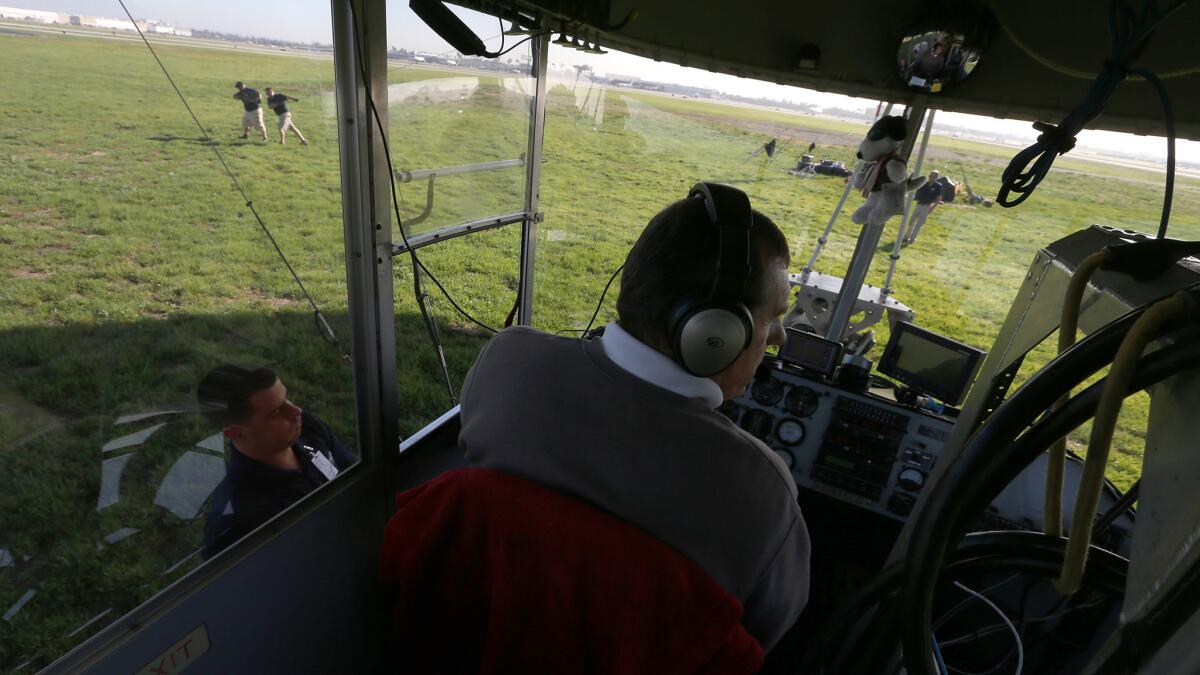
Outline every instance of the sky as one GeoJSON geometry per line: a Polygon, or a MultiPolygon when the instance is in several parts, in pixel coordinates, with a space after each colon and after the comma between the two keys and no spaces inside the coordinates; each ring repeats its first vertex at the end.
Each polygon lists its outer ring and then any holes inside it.
{"type": "MultiPolygon", "coordinates": [[[[323,0],[125,0],[135,18],[152,18],[187,27],[305,42],[332,43],[330,2],[323,0]]],[[[712,88],[736,95],[784,99],[827,107],[858,109],[874,106],[876,102],[677,66],[613,51],[601,57],[555,47],[550,54],[551,64],[566,68],[584,64],[592,65],[597,74],[639,74],[643,79],[712,88]]],[[[448,52],[450,48],[409,11],[407,0],[390,0],[387,4],[389,46],[436,53],[448,52]]],[[[1166,143],[1164,138],[1099,131],[1083,131],[1078,138],[1078,147],[1098,151],[1132,151],[1165,160],[1166,143]]],[[[125,16],[117,0],[1,0],[8,6],[110,17],[125,16]]],[[[939,123],[1019,136],[1032,142],[1037,134],[1028,121],[996,119],[978,116],[943,112],[936,117],[935,129],[939,123]]],[[[493,49],[499,46],[499,29],[496,18],[451,7],[493,49]]],[[[1200,142],[1178,141],[1177,154],[1180,161],[1200,163],[1200,142]]],[[[527,52],[524,46],[510,56],[527,52]]]]}

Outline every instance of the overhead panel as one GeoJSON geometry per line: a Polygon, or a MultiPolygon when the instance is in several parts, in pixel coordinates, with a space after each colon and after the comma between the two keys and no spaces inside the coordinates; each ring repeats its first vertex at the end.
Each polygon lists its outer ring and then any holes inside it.
{"type": "MultiPolygon", "coordinates": [[[[1111,50],[1108,3],[1091,0],[998,3],[988,6],[996,18],[992,37],[971,77],[952,90],[927,95],[907,89],[895,68],[897,46],[923,14],[937,11],[947,3],[885,2],[812,2],[782,3],[759,0],[699,5],[683,0],[661,0],[650,4],[618,0],[607,3],[523,0],[517,4],[552,20],[551,27],[559,27],[558,17],[599,39],[603,45],[657,60],[729,74],[870,99],[910,102],[923,97],[940,110],[1057,122],[1082,100],[1111,50]],[[632,13],[632,19],[620,28],[607,31],[632,13]]],[[[1161,26],[1136,64],[1164,78],[1174,106],[1180,137],[1200,140],[1200,55],[1192,47],[1196,27],[1200,27],[1200,4],[1192,2],[1173,14],[1161,26]]],[[[1164,135],[1161,107],[1149,83],[1132,77],[1120,87],[1093,128],[1157,135],[1164,135]]],[[[483,3],[467,1],[460,4],[480,7],[483,3]]]]}

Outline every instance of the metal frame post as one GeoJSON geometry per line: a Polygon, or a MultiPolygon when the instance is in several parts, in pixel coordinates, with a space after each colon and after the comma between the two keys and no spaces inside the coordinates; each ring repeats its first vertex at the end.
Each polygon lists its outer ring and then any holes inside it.
{"type": "MultiPolygon", "coordinates": [[[[852,190],[853,176],[862,169],[864,163],[860,160],[856,168],[855,172],[847,183],[842,195],[834,209],[826,226],[816,245],[807,265],[802,270],[801,281],[806,281],[811,273],[815,269],[815,265],[842,210],[852,190]]],[[[884,117],[890,113],[894,104],[889,102],[883,112],[884,117]]]]}
{"type": "Polygon", "coordinates": [[[541,221],[541,215],[538,211],[540,192],[540,179],[545,122],[545,100],[548,69],[549,31],[531,40],[533,61],[532,72],[535,79],[534,96],[532,100],[528,142],[525,198],[524,209],[526,214],[521,231],[520,272],[518,287],[518,299],[519,307],[517,324],[531,326],[533,315],[533,296],[536,255],[537,224],[541,221]]]}
{"type": "MultiPolygon", "coordinates": [[[[887,297],[892,291],[892,283],[901,251],[902,245],[910,219],[912,200],[906,196],[903,215],[891,255],[887,274],[880,293],[881,297],[887,297]]],[[[931,133],[936,109],[929,109],[926,116],[925,127],[918,152],[917,159],[912,174],[921,175],[923,162],[931,133]]]]}
{"type": "Polygon", "coordinates": [[[370,109],[358,61],[359,39],[375,107],[385,131],[388,127],[385,3],[360,0],[333,0],[335,44],[334,63],[338,120],[346,263],[359,446],[366,461],[382,463],[386,474],[394,463],[398,434],[395,352],[395,307],[391,258],[392,218],[390,196],[391,184],[383,144],[370,109]],[[349,3],[353,3],[363,35],[357,35],[349,3]]]}
{"type": "MultiPolygon", "coordinates": [[[[858,297],[867,275],[886,221],[880,224],[868,223],[863,225],[851,260],[836,299],[826,334],[826,338],[840,342],[854,312],[858,297]]],[[[911,104],[906,111],[906,117],[921,119],[926,109],[924,103],[911,104]]],[[[916,142],[916,135],[908,136],[897,153],[906,160],[916,142]]]]}

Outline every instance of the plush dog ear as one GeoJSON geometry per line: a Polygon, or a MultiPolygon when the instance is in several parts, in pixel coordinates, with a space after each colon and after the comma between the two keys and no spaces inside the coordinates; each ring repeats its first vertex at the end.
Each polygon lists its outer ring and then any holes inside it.
{"type": "Polygon", "coordinates": [[[885,138],[889,138],[894,141],[903,141],[907,136],[907,125],[903,117],[899,116],[884,116],[874,123],[868,132],[867,139],[873,141],[878,141],[885,138]]]}

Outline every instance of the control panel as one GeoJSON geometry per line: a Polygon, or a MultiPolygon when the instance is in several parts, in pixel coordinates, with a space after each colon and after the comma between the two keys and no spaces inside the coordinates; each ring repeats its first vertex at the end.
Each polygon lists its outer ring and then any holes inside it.
{"type": "MultiPolygon", "coordinates": [[[[800,488],[818,492],[894,519],[903,520],[910,514],[948,436],[953,421],[901,405],[881,396],[851,392],[786,365],[780,369],[772,369],[756,379],[744,395],[723,405],[720,411],[770,447],[784,459],[800,488]]],[[[783,365],[768,356],[765,363],[776,366],[783,365]]]]}

